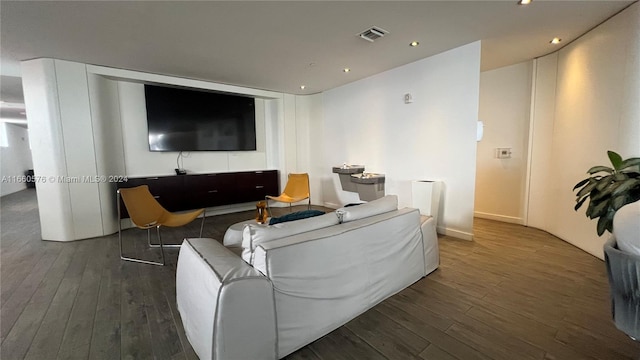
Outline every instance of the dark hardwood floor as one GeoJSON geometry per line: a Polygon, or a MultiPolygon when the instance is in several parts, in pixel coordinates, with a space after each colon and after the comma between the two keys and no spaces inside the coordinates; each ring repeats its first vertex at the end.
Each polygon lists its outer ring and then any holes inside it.
{"type": "MultiPolygon", "coordinates": [[[[447,237],[440,237],[441,265],[437,271],[326,336],[290,355],[287,359],[561,359],[640,359],[640,345],[616,330],[611,320],[607,280],[603,262],[545,232],[512,224],[476,219],[474,243],[447,237]]],[[[35,191],[27,190],[1,198],[0,287],[1,314],[0,319],[1,359],[197,359],[185,337],[175,302],[175,272],[178,249],[168,249],[168,266],[162,267],[119,261],[117,235],[66,243],[41,241],[35,191]]],[[[253,217],[253,211],[207,218],[204,236],[220,239],[230,224],[253,217]]],[[[158,249],[147,250],[144,231],[132,229],[125,232],[128,253],[151,258],[158,257],[158,249]]],[[[198,221],[187,228],[163,231],[163,239],[174,242],[198,234],[198,221]]]]}

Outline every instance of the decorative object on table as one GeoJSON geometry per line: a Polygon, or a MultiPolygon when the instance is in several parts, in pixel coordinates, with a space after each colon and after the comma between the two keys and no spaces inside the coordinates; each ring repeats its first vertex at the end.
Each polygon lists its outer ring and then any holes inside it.
{"type": "Polygon", "coordinates": [[[278,217],[272,217],[269,222],[269,225],[273,225],[286,222],[299,220],[317,216],[326,214],[325,212],[318,210],[305,210],[291,213],[278,217]]]}
{"type": "Polygon", "coordinates": [[[586,214],[590,219],[598,218],[597,231],[599,237],[606,230],[613,232],[613,219],[616,212],[625,205],[640,200],[640,158],[631,158],[624,160],[616,152],[608,151],[608,155],[613,167],[601,166],[595,166],[588,170],[589,177],[581,181],[574,186],[573,190],[580,189],[577,194],[575,209],[577,211],[588,198],[589,202],[586,214]]]}
{"type": "Polygon", "coordinates": [[[278,196],[271,196],[267,195],[265,199],[269,213],[271,213],[269,206],[269,200],[280,202],[289,203],[290,212],[292,203],[295,203],[303,200],[308,199],[308,209],[310,209],[310,196],[309,175],[306,173],[291,173],[288,177],[288,181],[282,194],[278,196]]]}
{"type": "Polygon", "coordinates": [[[256,221],[261,224],[262,224],[266,223],[269,215],[268,213],[266,201],[258,201],[256,205],[257,212],[256,213],[256,221]]]}

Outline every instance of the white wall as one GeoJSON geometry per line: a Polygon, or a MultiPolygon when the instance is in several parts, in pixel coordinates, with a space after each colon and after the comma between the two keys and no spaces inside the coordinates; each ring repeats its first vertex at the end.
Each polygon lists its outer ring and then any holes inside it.
{"type": "MultiPolygon", "coordinates": [[[[531,167],[532,185],[539,181],[546,181],[543,194],[531,193],[529,197],[544,196],[544,202],[531,202],[529,208],[530,218],[542,228],[598,257],[603,258],[602,246],[607,237],[596,236],[596,222],[585,218],[584,209],[574,212],[575,197],[571,189],[577,182],[586,177],[586,170],[595,165],[608,165],[607,150],[615,150],[625,158],[640,155],[640,5],[636,3],[627,9],[562,49],[557,55],[557,77],[555,102],[535,103],[536,111],[555,114],[552,120],[534,115],[534,128],[552,129],[552,138],[542,141],[534,141],[533,155],[536,155],[536,146],[551,146],[549,156],[533,156],[531,167]]],[[[540,74],[546,71],[554,72],[552,66],[554,59],[540,59],[548,64],[537,68],[538,78],[546,78],[548,74],[540,74]]]]}
{"type": "Polygon", "coordinates": [[[532,61],[530,61],[480,73],[480,88],[479,117],[484,123],[484,137],[477,145],[477,159],[475,205],[475,216],[497,220],[522,224],[525,210],[525,189],[528,152],[528,136],[531,96],[532,61]],[[513,154],[507,159],[498,159],[495,153],[497,148],[511,148],[513,154]]]}
{"type": "Polygon", "coordinates": [[[0,125],[0,136],[7,141],[0,146],[0,177],[4,178],[0,185],[0,190],[1,196],[7,195],[27,188],[23,181],[14,181],[12,177],[19,177],[24,176],[26,170],[34,168],[33,167],[29,145],[28,130],[17,125],[2,122],[0,125]]]}
{"type": "MultiPolygon", "coordinates": [[[[444,182],[444,202],[439,231],[467,239],[472,239],[476,151],[476,125],[478,118],[478,108],[480,65],[480,43],[476,42],[328,91],[323,94],[323,113],[322,144],[324,173],[329,175],[331,167],[343,164],[364,164],[367,172],[383,173],[386,177],[386,194],[398,194],[400,206],[411,206],[411,181],[419,179],[440,180],[444,182]],[[404,104],[404,93],[412,93],[414,101],[410,104],[404,104]]],[[[322,189],[325,201],[330,207],[358,200],[357,194],[342,192],[337,175],[330,174],[331,181],[323,181],[322,189]]]]}

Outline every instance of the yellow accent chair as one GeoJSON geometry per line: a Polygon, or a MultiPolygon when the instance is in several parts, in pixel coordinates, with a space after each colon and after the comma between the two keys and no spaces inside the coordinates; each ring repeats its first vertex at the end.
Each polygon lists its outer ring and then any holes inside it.
{"type": "Polygon", "coordinates": [[[292,203],[298,202],[303,200],[308,199],[308,209],[310,209],[310,198],[309,175],[306,173],[295,174],[297,173],[292,173],[288,175],[288,181],[282,194],[278,196],[271,196],[267,195],[265,199],[267,203],[268,213],[271,214],[271,211],[269,207],[269,200],[280,202],[289,203],[290,212],[292,203]]]}
{"type": "Polygon", "coordinates": [[[200,229],[200,237],[202,237],[205,215],[203,214],[206,209],[200,209],[184,213],[172,213],[163,208],[149,191],[148,184],[135,187],[129,188],[121,188],[117,190],[118,198],[117,204],[118,214],[118,222],[119,228],[118,233],[120,249],[120,259],[128,261],[163,266],[165,263],[164,247],[160,233],[160,226],[174,227],[178,227],[186,225],[190,223],[202,214],[202,223],[200,229]],[[150,247],[152,247],[150,237],[150,229],[155,227],[159,244],[161,250],[162,262],[157,262],[123,256],[121,217],[121,210],[120,199],[122,199],[131,220],[136,227],[147,230],[147,239],[150,247]]]}

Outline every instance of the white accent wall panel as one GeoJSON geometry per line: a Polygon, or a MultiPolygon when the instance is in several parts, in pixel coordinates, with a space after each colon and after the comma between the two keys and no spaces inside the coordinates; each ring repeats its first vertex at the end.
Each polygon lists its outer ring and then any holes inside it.
{"type": "MultiPolygon", "coordinates": [[[[585,209],[574,211],[575,193],[570,190],[576,183],[587,176],[586,171],[593,165],[608,165],[607,150],[614,150],[626,158],[640,155],[640,60],[640,4],[636,3],[625,10],[560,50],[557,56],[557,84],[554,110],[548,108],[554,105],[549,102],[543,107],[541,103],[536,104],[537,111],[554,112],[552,140],[536,141],[532,154],[536,155],[536,146],[552,146],[549,154],[533,158],[531,177],[533,184],[542,179],[546,179],[544,196],[550,201],[530,203],[531,222],[559,237],[596,256],[603,258],[602,246],[607,236],[598,237],[596,233],[596,221],[589,220],[584,214],[585,209]]],[[[548,120],[536,115],[535,128],[541,120],[546,133],[549,129],[548,120]]],[[[554,71],[550,66],[540,66],[538,70],[538,77],[546,77],[540,71],[554,71]]],[[[532,192],[531,197],[543,195],[532,192]]]]}
{"type": "Polygon", "coordinates": [[[284,104],[283,97],[275,99],[266,99],[264,103],[265,111],[265,117],[270,120],[265,120],[265,141],[266,165],[268,169],[279,169],[285,162],[284,152],[285,148],[283,139],[284,137],[284,104]]]}
{"type": "Polygon", "coordinates": [[[542,229],[548,229],[547,225],[553,217],[551,210],[554,200],[550,195],[552,184],[548,171],[548,167],[553,158],[553,134],[556,93],[556,86],[558,54],[554,53],[544,57],[534,60],[532,110],[529,130],[531,135],[529,162],[529,182],[527,218],[525,219],[526,225],[542,229]]]}
{"type": "Polygon", "coordinates": [[[67,176],[80,181],[76,183],[59,184],[63,186],[68,186],[75,240],[103,235],[102,218],[100,203],[98,182],[85,179],[97,176],[95,145],[93,139],[93,132],[89,99],[87,74],[84,64],[56,60],[55,64],[58,90],[58,99],[60,106],[60,120],[63,136],[67,176]]]}
{"type": "MultiPolygon", "coordinates": [[[[125,169],[124,152],[117,81],[98,75],[88,73],[90,99],[96,160],[97,175],[108,179],[113,176],[117,178],[126,174],[125,169]]],[[[103,231],[106,235],[118,230],[116,199],[116,182],[98,182],[99,190],[100,206],[102,213],[103,231]]]]}
{"type": "Polygon", "coordinates": [[[331,179],[333,174],[325,167],[321,151],[323,142],[322,109],[322,94],[314,94],[316,95],[300,96],[296,96],[296,126],[297,138],[296,147],[298,155],[297,158],[297,166],[301,171],[308,172],[310,177],[310,184],[311,202],[314,204],[323,204],[324,200],[324,196],[322,190],[322,182],[326,179],[331,179]]]}

